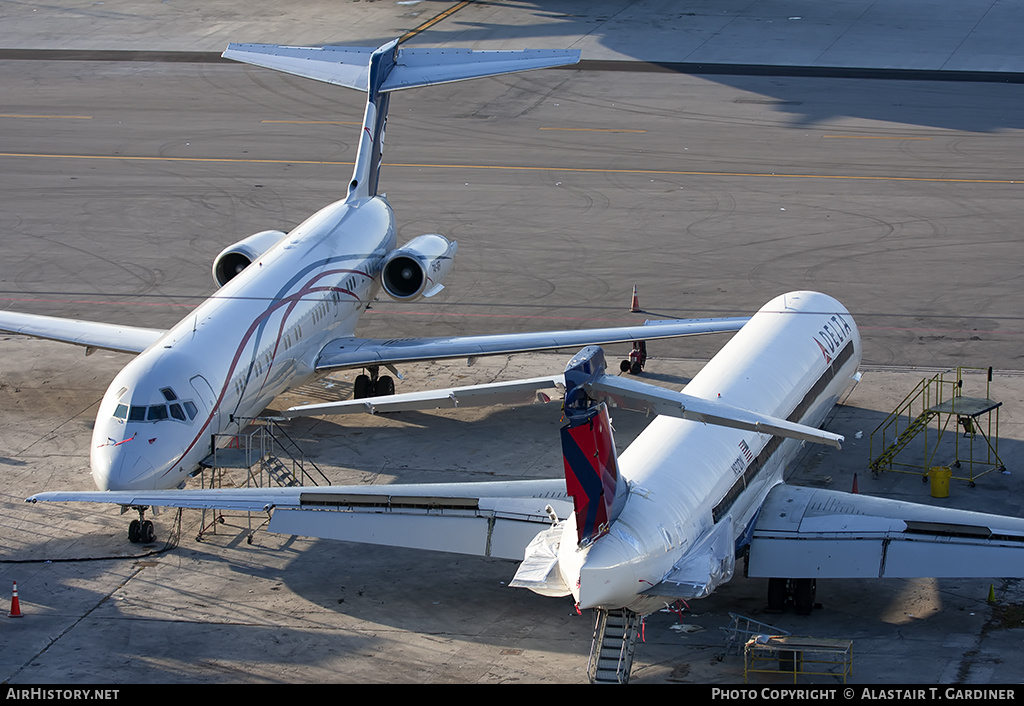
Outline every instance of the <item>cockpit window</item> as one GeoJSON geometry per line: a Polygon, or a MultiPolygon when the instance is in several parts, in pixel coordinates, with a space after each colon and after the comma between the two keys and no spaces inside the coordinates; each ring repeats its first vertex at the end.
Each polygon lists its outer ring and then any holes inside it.
{"type": "Polygon", "coordinates": [[[118,404],[112,416],[123,421],[134,422],[157,422],[170,419],[182,422],[187,422],[195,419],[199,410],[192,400],[180,400],[171,388],[162,388],[160,391],[167,402],[153,405],[136,405],[118,404]]]}

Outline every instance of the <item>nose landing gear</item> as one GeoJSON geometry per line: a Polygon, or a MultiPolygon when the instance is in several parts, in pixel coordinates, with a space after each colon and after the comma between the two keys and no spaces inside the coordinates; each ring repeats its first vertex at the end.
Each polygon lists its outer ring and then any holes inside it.
{"type": "Polygon", "coordinates": [[[156,538],[155,527],[152,521],[145,519],[144,514],[149,506],[134,506],[130,509],[136,510],[139,514],[139,519],[130,521],[128,532],[128,538],[131,543],[136,544],[148,544],[154,542],[156,538]]]}

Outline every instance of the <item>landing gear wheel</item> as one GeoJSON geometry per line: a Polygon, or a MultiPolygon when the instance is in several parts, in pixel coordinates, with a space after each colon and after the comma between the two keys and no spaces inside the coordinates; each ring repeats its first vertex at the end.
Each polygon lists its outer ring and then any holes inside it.
{"type": "Polygon", "coordinates": [[[354,381],[353,394],[354,399],[362,399],[371,396],[371,387],[370,376],[363,374],[359,374],[354,381]]]}
{"type": "Polygon", "coordinates": [[[794,601],[795,609],[798,615],[810,615],[814,607],[816,592],[816,579],[794,579],[794,601]]]}
{"type": "Polygon", "coordinates": [[[132,520],[129,525],[128,534],[129,541],[134,544],[139,543],[141,538],[141,524],[140,520],[132,520]]]}
{"type": "Polygon", "coordinates": [[[374,385],[374,396],[382,396],[393,395],[395,392],[395,387],[394,380],[389,376],[384,376],[378,377],[378,379],[374,385]]]}
{"type": "Polygon", "coordinates": [[[155,528],[153,522],[149,520],[146,520],[141,523],[140,543],[147,544],[154,542],[156,537],[155,532],[155,528]]]}

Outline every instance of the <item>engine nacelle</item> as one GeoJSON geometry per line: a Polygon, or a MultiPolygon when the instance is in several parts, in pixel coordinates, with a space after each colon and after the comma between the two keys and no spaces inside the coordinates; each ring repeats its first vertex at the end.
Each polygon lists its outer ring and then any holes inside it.
{"type": "Polygon", "coordinates": [[[411,301],[422,297],[431,297],[443,289],[441,282],[451,269],[454,255],[457,251],[457,243],[435,234],[426,234],[415,238],[402,247],[389,253],[382,266],[381,275],[382,287],[389,296],[399,301],[411,301]]]}
{"type": "Polygon", "coordinates": [[[284,232],[276,230],[267,230],[252,235],[224,249],[214,260],[212,270],[214,280],[219,288],[242,272],[246,267],[269,250],[286,236],[284,232]]]}

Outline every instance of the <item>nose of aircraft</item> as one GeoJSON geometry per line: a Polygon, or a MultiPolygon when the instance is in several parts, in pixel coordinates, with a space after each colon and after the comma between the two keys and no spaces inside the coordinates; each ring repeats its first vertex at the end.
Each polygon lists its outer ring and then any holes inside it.
{"type": "Polygon", "coordinates": [[[133,445],[138,439],[130,438],[121,442],[93,449],[91,460],[92,473],[96,487],[100,490],[129,490],[150,489],[154,488],[154,467],[145,454],[139,453],[139,447],[133,445]]]}

